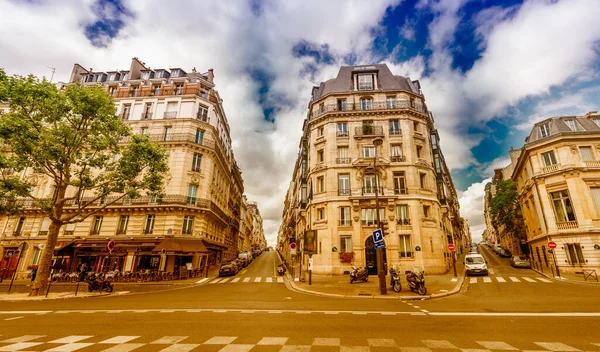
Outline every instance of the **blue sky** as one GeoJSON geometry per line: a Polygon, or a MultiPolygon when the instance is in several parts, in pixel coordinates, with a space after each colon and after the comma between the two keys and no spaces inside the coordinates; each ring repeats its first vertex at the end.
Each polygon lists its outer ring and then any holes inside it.
{"type": "Polygon", "coordinates": [[[483,231],[483,188],[494,168],[506,166],[510,148],[521,148],[534,122],[553,116],[579,114],[598,109],[600,98],[599,70],[600,0],[535,0],[525,1],[461,0],[279,1],[273,0],[164,2],[159,0],[19,1],[0,1],[0,33],[19,33],[0,36],[0,66],[10,73],[50,76],[49,66],[56,68],[55,80],[68,80],[73,63],[100,70],[127,69],[132,56],[139,57],[153,68],[166,67],[198,68],[201,72],[214,67],[215,80],[229,118],[234,153],[243,173],[248,198],[258,202],[269,241],[274,242],[279,225],[283,201],[290,179],[312,86],[335,76],[341,65],[385,63],[397,74],[420,80],[430,110],[434,113],[443,151],[460,195],[461,211],[476,236],[483,231]]]}

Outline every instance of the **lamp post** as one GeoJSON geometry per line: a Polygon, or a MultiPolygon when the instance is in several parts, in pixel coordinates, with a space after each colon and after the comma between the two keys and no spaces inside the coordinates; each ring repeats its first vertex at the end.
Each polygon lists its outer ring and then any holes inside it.
{"type": "MultiPolygon", "coordinates": [[[[376,260],[378,272],[379,285],[380,291],[382,295],[387,295],[386,278],[386,271],[384,267],[384,252],[385,248],[376,248],[376,260]]],[[[378,197],[379,189],[379,180],[378,173],[376,169],[377,153],[377,148],[382,145],[383,141],[381,138],[376,138],[372,141],[375,147],[375,157],[373,163],[373,167],[375,172],[376,180],[375,194],[376,204],[376,208],[377,224],[379,229],[382,229],[380,217],[379,196],[378,197]]]]}

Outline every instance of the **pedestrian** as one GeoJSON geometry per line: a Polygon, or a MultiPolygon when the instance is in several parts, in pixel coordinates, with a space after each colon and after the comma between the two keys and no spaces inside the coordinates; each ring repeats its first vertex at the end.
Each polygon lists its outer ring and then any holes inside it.
{"type": "Polygon", "coordinates": [[[31,272],[31,281],[34,282],[37,274],[37,269],[38,271],[37,267],[34,267],[31,272]]]}
{"type": "Polygon", "coordinates": [[[85,280],[85,277],[87,273],[87,264],[85,263],[84,262],[81,266],[80,270],[80,274],[79,281],[82,282],[85,280]]]}

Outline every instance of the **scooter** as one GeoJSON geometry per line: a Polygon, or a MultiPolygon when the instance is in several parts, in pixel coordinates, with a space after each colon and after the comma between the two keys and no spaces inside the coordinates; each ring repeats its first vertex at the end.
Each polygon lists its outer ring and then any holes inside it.
{"type": "Polygon", "coordinates": [[[368,276],[369,276],[367,268],[361,268],[353,266],[352,265],[352,270],[350,274],[350,283],[351,285],[354,281],[361,280],[365,282],[368,282],[368,276]]]}
{"type": "Polygon", "coordinates": [[[284,265],[282,264],[278,264],[277,269],[277,273],[280,277],[281,276],[285,275],[286,269],[284,265]]]}
{"type": "Polygon", "coordinates": [[[411,291],[419,293],[420,295],[424,295],[428,292],[425,286],[424,276],[424,272],[420,272],[418,273],[411,271],[405,271],[406,276],[409,287],[411,291]]]}
{"type": "Polygon", "coordinates": [[[109,292],[113,292],[114,286],[110,278],[104,279],[100,278],[97,274],[91,272],[86,279],[86,281],[88,284],[88,291],[91,292],[95,290],[109,292]]]}
{"type": "Polygon", "coordinates": [[[390,275],[390,284],[392,288],[395,292],[400,292],[402,287],[401,288],[400,276],[399,274],[393,266],[389,271],[390,275]]]}

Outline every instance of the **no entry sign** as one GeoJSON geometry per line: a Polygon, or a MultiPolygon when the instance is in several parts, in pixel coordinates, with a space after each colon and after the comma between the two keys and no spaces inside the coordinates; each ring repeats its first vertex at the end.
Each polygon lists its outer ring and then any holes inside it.
{"type": "Polygon", "coordinates": [[[551,241],[549,242],[548,243],[548,247],[551,249],[553,249],[557,247],[557,244],[555,242],[551,241]]]}
{"type": "Polygon", "coordinates": [[[107,248],[109,251],[113,251],[114,249],[116,244],[114,240],[110,240],[107,245],[107,248]]]}
{"type": "Polygon", "coordinates": [[[451,243],[449,244],[448,245],[448,250],[451,251],[455,251],[455,245],[451,243]]]}

